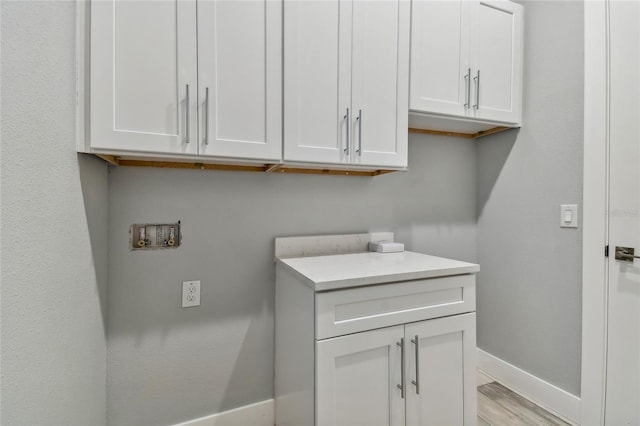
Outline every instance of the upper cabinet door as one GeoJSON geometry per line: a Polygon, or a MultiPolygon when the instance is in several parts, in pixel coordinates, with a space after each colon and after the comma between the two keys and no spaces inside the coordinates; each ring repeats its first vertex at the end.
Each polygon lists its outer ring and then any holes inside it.
{"type": "Polygon", "coordinates": [[[473,108],[477,118],[500,121],[511,123],[520,123],[521,97],[523,12],[523,7],[513,2],[504,0],[494,1],[479,1],[476,5],[472,43],[472,60],[476,65],[472,78],[474,95],[473,108]]]}
{"type": "Polygon", "coordinates": [[[196,6],[195,1],[129,1],[104,0],[91,2],[91,116],[90,135],[92,149],[180,154],[198,154],[197,133],[196,6]]]}
{"type": "Polygon", "coordinates": [[[262,0],[215,0],[217,1],[198,1],[198,90],[200,126],[199,138],[200,154],[204,155],[273,160],[280,160],[282,141],[282,85],[281,81],[282,39],[282,3],[278,1],[262,0]]]}
{"type": "Polygon", "coordinates": [[[412,2],[411,35],[411,57],[410,110],[422,111],[463,116],[470,110],[470,77],[472,65],[470,59],[469,42],[473,3],[466,0],[441,0],[437,1],[416,0],[412,2]]]}
{"type": "Polygon", "coordinates": [[[352,116],[350,79],[351,75],[351,2],[343,0],[325,0],[305,1],[291,0],[284,3],[284,160],[290,161],[333,163],[348,162],[348,145],[353,139],[352,131],[347,135],[349,121],[352,116]]]}
{"type": "Polygon", "coordinates": [[[435,425],[475,425],[477,412],[476,393],[476,360],[475,313],[460,315],[407,324],[405,330],[407,375],[406,426],[435,425]]]}
{"type": "Polygon", "coordinates": [[[351,155],[353,164],[377,166],[405,167],[407,163],[408,111],[408,90],[410,27],[410,1],[390,0],[366,1],[357,0],[353,2],[352,79],[351,155]]]}
{"type": "Polygon", "coordinates": [[[403,384],[401,362],[402,349],[398,346],[403,339],[403,325],[369,331],[323,340],[317,342],[316,371],[316,425],[356,425],[379,426],[404,426],[404,400],[401,395],[401,391],[397,386],[403,384]]]}

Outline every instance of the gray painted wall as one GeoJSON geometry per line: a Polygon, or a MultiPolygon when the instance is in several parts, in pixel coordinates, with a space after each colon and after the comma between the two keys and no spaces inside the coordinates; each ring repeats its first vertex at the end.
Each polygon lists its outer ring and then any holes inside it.
{"type": "Polygon", "coordinates": [[[482,139],[478,144],[478,255],[481,271],[478,277],[477,308],[478,344],[480,348],[575,395],[580,395],[581,333],[581,269],[582,229],[560,229],[560,204],[582,204],[583,126],[583,2],[565,1],[525,1],[524,112],[522,129],[482,139]]]}
{"type": "Polygon", "coordinates": [[[582,203],[582,6],[580,2],[526,2],[524,128],[476,142],[423,136],[411,137],[410,172],[371,178],[112,168],[109,180],[103,162],[74,153],[74,4],[70,2],[2,2],[2,209],[1,390],[0,412],[3,424],[104,424],[106,398],[109,424],[167,424],[202,416],[273,397],[273,238],[279,236],[393,230],[409,249],[481,263],[478,291],[478,340],[481,348],[575,394],[579,394],[581,231],[559,229],[559,203],[582,203]],[[148,253],[130,252],[127,247],[130,223],[183,221],[184,246],[177,250],[148,253]],[[180,309],[180,281],[202,279],[202,307],[180,309]],[[105,311],[108,315],[108,375],[105,369],[105,311]],[[108,312],[105,295],[109,272],[108,312]],[[106,241],[111,259],[107,270],[106,241]]]}
{"type": "Polygon", "coordinates": [[[1,150],[1,264],[1,363],[0,412],[3,425],[100,425],[106,422],[106,341],[105,336],[107,249],[108,175],[106,166],[99,160],[78,156],[75,151],[75,2],[24,2],[2,1],[1,36],[2,145],[1,150]]]}
{"type": "Polygon", "coordinates": [[[109,223],[110,232],[108,310],[108,424],[168,424],[204,416],[273,397],[274,285],[273,243],[276,236],[364,232],[374,230],[393,230],[409,249],[471,261],[476,261],[476,145],[471,140],[419,136],[410,138],[410,171],[373,178],[130,168],[111,169],[109,223]],[[130,224],[182,220],[184,239],[180,249],[149,252],[133,252],[128,249],[130,224]],[[181,280],[202,279],[202,306],[181,309],[181,280]]]}

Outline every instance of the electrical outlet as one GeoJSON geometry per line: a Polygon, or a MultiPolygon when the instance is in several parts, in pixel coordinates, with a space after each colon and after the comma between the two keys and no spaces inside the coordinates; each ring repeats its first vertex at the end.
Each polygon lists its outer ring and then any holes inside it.
{"type": "Polygon", "coordinates": [[[197,281],[184,281],[182,284],[182,307],[192,307],[200,305],[200,297],[201,283],[198,279],[197,281]]]}

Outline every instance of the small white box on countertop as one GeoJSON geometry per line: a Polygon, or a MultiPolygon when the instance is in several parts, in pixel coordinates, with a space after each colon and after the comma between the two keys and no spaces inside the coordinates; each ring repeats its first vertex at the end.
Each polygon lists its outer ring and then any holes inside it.
{"type": "Polygon", "coordinates": [[[369,242],[368,247],[369,251],[374,252],[384,253],[403,252],[404,250],[404,244],[402,243],[386,241],[380,241],[378,242],[369,242]]]}

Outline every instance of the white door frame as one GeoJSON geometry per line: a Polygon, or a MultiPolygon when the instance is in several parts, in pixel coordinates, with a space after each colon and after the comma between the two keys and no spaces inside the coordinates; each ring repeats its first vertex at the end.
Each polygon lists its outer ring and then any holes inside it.
{"type": "Polygon", "coordinates": [[[585,35],[584,118],[583,255],[582,332],[581,425],[604,425],[604,410],[606,375],[607,277],[608,269],[604,251],[608,238],[607,212],[608,196],[609,94],[608,35],[608,16],[609,0],[585,1],[585,35]]]}

